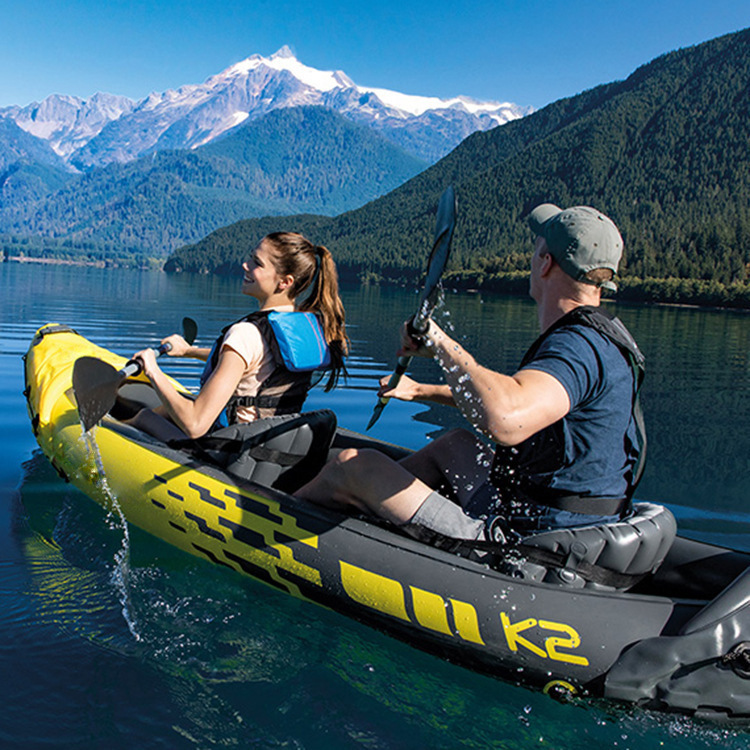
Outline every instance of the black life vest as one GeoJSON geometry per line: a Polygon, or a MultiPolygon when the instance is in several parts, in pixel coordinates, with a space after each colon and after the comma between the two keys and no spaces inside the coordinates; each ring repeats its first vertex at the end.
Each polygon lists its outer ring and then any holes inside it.
{"type": "Polygon", "coordinates": [[[237,410],[241,407],[255,407],[260,418],[297,413],[301,411],[308,392],[312,384],[312,371],[292,372],[286,366],[273,330],[268,320],[269,311],[256,311],[245,316],[223,328],[213,345],[201,378],[202,386],[218,364],[222,345],[227,332],[234,325],[241,322],[248,322],[254,324],[269,347],[276,367],[269,376],[261,382],[257,394],[253,396],[243,396],[233,395],[229,400],[225,409],[229,425],[237,423],[237,410]]]}
{"type": "Polygon", "coordinates": [[[625,497],[618,499],[583,496],[541,486],[531,481],[528,474],[553,471],[560,466],[564,456],[563,421],[559,421],[515,447],[497,446],[490,478],[503,500],[518,500],[574,512],[598,515],[624,514],[628,511],[633,494],[641,478],[645,464],[647,439],[640,399],[640,391],[645,373],[645,360],[631,334],[620,320],[598,306],[580,306],[563,316],[538,337],[523,357],[519,370],[531,362],[545,340],[554,332],[563,327],[577,325],[593,328],[614,343],[626,359],[633,373],[632,413],[636,432],[637,444],[628,443],[625,448],[628,455],[635,453],[637,457],[632,470],[626,478],[628,486],[625,497]]]}

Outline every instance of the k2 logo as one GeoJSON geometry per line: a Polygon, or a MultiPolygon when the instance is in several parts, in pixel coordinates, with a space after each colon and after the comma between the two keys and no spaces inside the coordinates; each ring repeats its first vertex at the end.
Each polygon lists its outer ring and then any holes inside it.
{"type": "Polygon", "coordinates": [[[508,645],[511,651],[517,652],[520,646],[540,657],[583,666],[588,666],[588,658],[559,650],[563,649],[575,649],[580,646],[581,640],[577,631],[567,624],[530,618],[513,623],[505,612],[501,612],[500,617],[508,645]],[[543,641],[543,648],[522,635],[533,628],[536,635],[540,630],[543,641]],[[561,635],[550,635],[546,633],[556,633],[561,635]]]}

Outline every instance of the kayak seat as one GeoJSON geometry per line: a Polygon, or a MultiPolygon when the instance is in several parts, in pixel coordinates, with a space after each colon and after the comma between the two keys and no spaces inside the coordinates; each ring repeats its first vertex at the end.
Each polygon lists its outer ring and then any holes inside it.
{"type": "Polygon", "coordinates": [[[336,416],[332,411],[323,409],[306,413],[276,416],[223,428],[191,442],[198,447],[202,456],[208,458],[236,477],[287,492],[292,492],[314,477],[325,464],[337,427],[336,416]]]}
{"type": "Polygon", "coordinates": [[[115,403],[110,410],[110,415],[116,419],[124,421],[133,417],[141,410],[145,408],[152,409],[159,407],[162,403],[157,393],[149,383],[127,381],[118,389],[115,403]]]}
{"type": "Polygon", "coordinates": [[[592,526],[555,529],[524,538],[519,547],[522,558],[505,564],[512,566],[512,575],[537,582],[554,583],[572,588],[584,588],[600,590],[626,590],[657,569],[664,560],[676,536],[676,522],[671,512],[663,506],[649,503],[636,503],[631,516],[618,522],[592,526]]]}

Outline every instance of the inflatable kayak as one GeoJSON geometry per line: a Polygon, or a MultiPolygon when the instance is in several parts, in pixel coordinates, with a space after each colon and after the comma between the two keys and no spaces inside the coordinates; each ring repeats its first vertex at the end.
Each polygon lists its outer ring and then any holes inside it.
{"type": "Polygon", "coordinates": [[[654,504],[636,504],[633,515],[620,523],[540,533],[509,549],[432,546],[405,535],[398,529],[376,519],[339,515],[288,495],[317,471],[332,452],[342,447],[367,445],[397,457],[407,452],[339,428],[332,413],[325,410],[220,430],[203,440],[163,440],[135,429],[125,421],[143,406],[155,404],[153,391],[143,377],[125,380],[110,411],[89,434],[82,429],[72,385],[72,370],[79,357],[93,357],[120,369],[126,360],[92,343],[65,326],[51,324],[39,329],[25,357],[26,394],[32,426],[41,449],[62,476],[107,509],[117,504],[129,522],[191,554],[262,581],[288,593],[325,606],[463,666],[564,698],[575,695],[603,697],[657,709],[722,720],[750,721],[750,555],[678,537],[670,511],[654,504]]]}

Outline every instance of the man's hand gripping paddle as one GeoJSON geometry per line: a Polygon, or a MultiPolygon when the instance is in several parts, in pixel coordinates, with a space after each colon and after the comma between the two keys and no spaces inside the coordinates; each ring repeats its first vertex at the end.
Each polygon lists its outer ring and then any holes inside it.
{"type": "MultiPolygon", "coordinates": [[[[438,289],[440,280],[450,254],[450,249],[456,218],[456,200],[453,188],[449,186],[442,195],[438,204],[434,242],[428,262],[422,290],[420,294],[417,311],[410,324],[415,333],[423,333],[427,330],[430,318],[438,299],[438,289]]],[[[387,386],[389,390],[395,388],[410,364],[411,357],[401,356],[387,386]]],[[[366,429],[368,430],[376,423],[389,399],[380,396],[366,429]]]]}
{"type": "MultiPolygon", "coordinates": [[[[105,416],[115,404],[118,388],[128,378],[138,375],[142,370],[142,364],[136,360],[130,360],[119,372],[109,364],[93,357],[80,357],[74,364],[72,379],[73,387],[83,428],[87,432],[105,416]]],[[[182,320],[183,338],[191,346],[197,336],[197,324],[193,319],[186,317],[182,320]]],[[[157,357],[171,350],[171,345],[167,343],[162,345],[156,351],[157,357]]]]}

